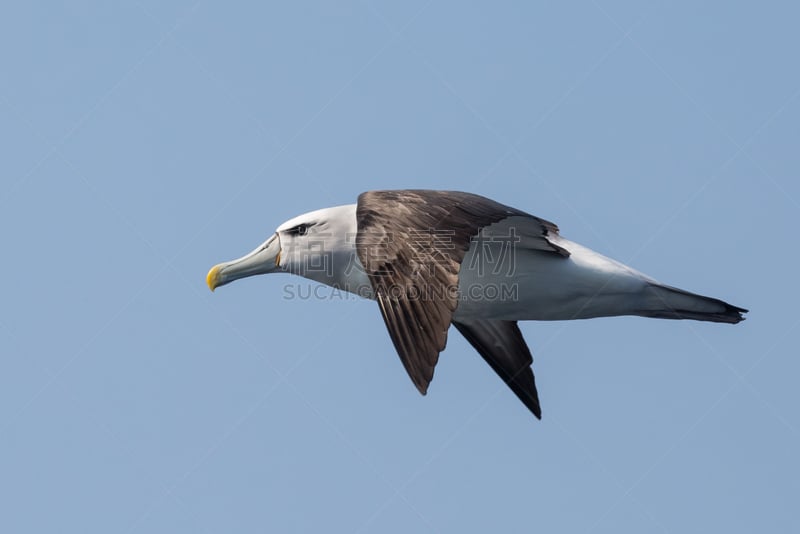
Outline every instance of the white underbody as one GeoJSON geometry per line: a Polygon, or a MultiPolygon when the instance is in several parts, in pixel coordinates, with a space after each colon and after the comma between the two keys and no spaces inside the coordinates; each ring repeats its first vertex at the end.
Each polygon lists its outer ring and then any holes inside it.
{"type": "Polygon", "coordinates": [[[642,308],[649,282],[656,282],[641,273],[578,244],[554,235],[548,236],[548,241],[571,253],[566,257],[551,250],[541,236],[541,229],[538,223],[522,217],[513,217],[483,229],[479,238],[473,241],[464,259],[459,275],[459,300],[454,319],[479,318],[513,320],[565,320],[631,314],[642,308]]]}
{"type": "Polygon", "coordinates": [[[576,243],[561,238],[558,244],[572,253],[568,258],[552,252],[516,248],[514,260],[496,269],[480,268],[480,261],[472,261],[480,253],[474,242],[465,257],[459,276],[459,300],[454,319],[479,318],[513,320],[565,320],[630,314],[642,308],[643,293],[651,280],[640,273],[576,243]]]}
{"type": "MultiPolygon", "coordinates": [[[[578,244],[554,235],[550,240],[570,253],[568,258],[548,249],[542,238],[539,223],[523,217],[513,217],[483,229],[480,239],[473,241],[462,262],[459,275],[457,307],[453,319],[562,320],[632,314],[646,307],[648,285],[656,282],[643,274],[578,244]],[[516,241],[507,239],[512,234],[516,241]]],[[[357,256],[353,240],[331,240],[328,247],[333,263],[332,276],[305,271],[304,276],[368,298],[374,298],[370,283],[357,256]]],[[[355,229],[355,206],[338,208],[337,218],[351,235],[355,229]]],[[[344,228],[333,227],[334,235],[344,228]]]]}

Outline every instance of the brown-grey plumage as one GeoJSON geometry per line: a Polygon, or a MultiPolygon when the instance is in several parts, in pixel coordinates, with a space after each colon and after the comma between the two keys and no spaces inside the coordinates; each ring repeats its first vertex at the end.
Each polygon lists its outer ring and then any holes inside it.
{"type": "Polygon", "coordinates": [[[432,378],[439,354],[446,346],[447,334],[457,303],[458,276],[462,261],[473,239],[484,227],[513,216],[521,216],[540,222],[541,249],[562,255],[566,251],[546,238],[558,232],[557,225],[469,192],[404,190],[399,191],[371,191],[359,195],[356,212],[358,228],[356,247],[359,258],[372,285],[391,338],[405,368],[419,391],[424,395],[432,378]]]}

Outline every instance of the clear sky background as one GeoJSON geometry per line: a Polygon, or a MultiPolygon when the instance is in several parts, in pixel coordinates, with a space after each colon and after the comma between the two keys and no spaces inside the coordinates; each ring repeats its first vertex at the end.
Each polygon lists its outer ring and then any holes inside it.
{"type": "Polygon", "coordinates": [[[800,145],[799,10],[793,2],[368,2],[83,1],[78,2],[5,2],[0,9],[0,237],[3,249],[0,324],[0,531],[106,533],[349,532],[356,533],[489,532],[676,533],[800,532],[800,417],[797,284],[800,145]],[[244,280],[210,294],[204,283],[209,266],[248,253],[286,219],[317,208],[350,203],[365,189],[410,188],[466,189],[557,222],[563,234],[664,281],[751,309],[748,320],[737,326],[627,318],[521,325],[533,353],[545,419],[537,421],[454,330],[427,397],[420,397],[400,364],[374,302],[326,298],[287,298],[286,286],[309,289],[313,284],[281,274],[244,280]]]}

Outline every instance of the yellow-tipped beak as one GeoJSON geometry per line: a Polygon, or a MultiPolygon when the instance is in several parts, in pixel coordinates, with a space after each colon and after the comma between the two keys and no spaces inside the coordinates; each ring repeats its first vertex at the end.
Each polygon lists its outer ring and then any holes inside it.
{"type": "Polygon", "coordinates": [[[221,267],[221,263],[212,267],[209,271],[206,279],[209,289],[213,292],[218,285],[219,279],[219,275],[221,267]]]}
{"type": "Polygon", "coordinates": [[[235,260],[218,264],[212,267],[209,271],[206,279],[209,289],[213,292],[216,288],[245,277],[274,272],[279,269],[280,254],[281,250],[279,237],[277,233],[271,236],[268,240],[247,255],[235,260]]]}

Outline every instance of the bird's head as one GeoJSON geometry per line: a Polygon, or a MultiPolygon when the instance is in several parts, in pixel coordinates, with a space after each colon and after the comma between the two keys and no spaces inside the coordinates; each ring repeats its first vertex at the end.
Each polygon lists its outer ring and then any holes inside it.
{"type": "Polygon", "coordinates": [[[207,285],[212,290],[241,278],[275,272],[285,272],[302,276],[322,283],[353,292],[355,287],[368,282],[356,254],[355,243],[356,224],[355,205],[347,205],[319,210],[301,215],[283,223],[267,240],[250,253],[238,259],[218,264],[211,268],[207,276],[207,285]]]}

